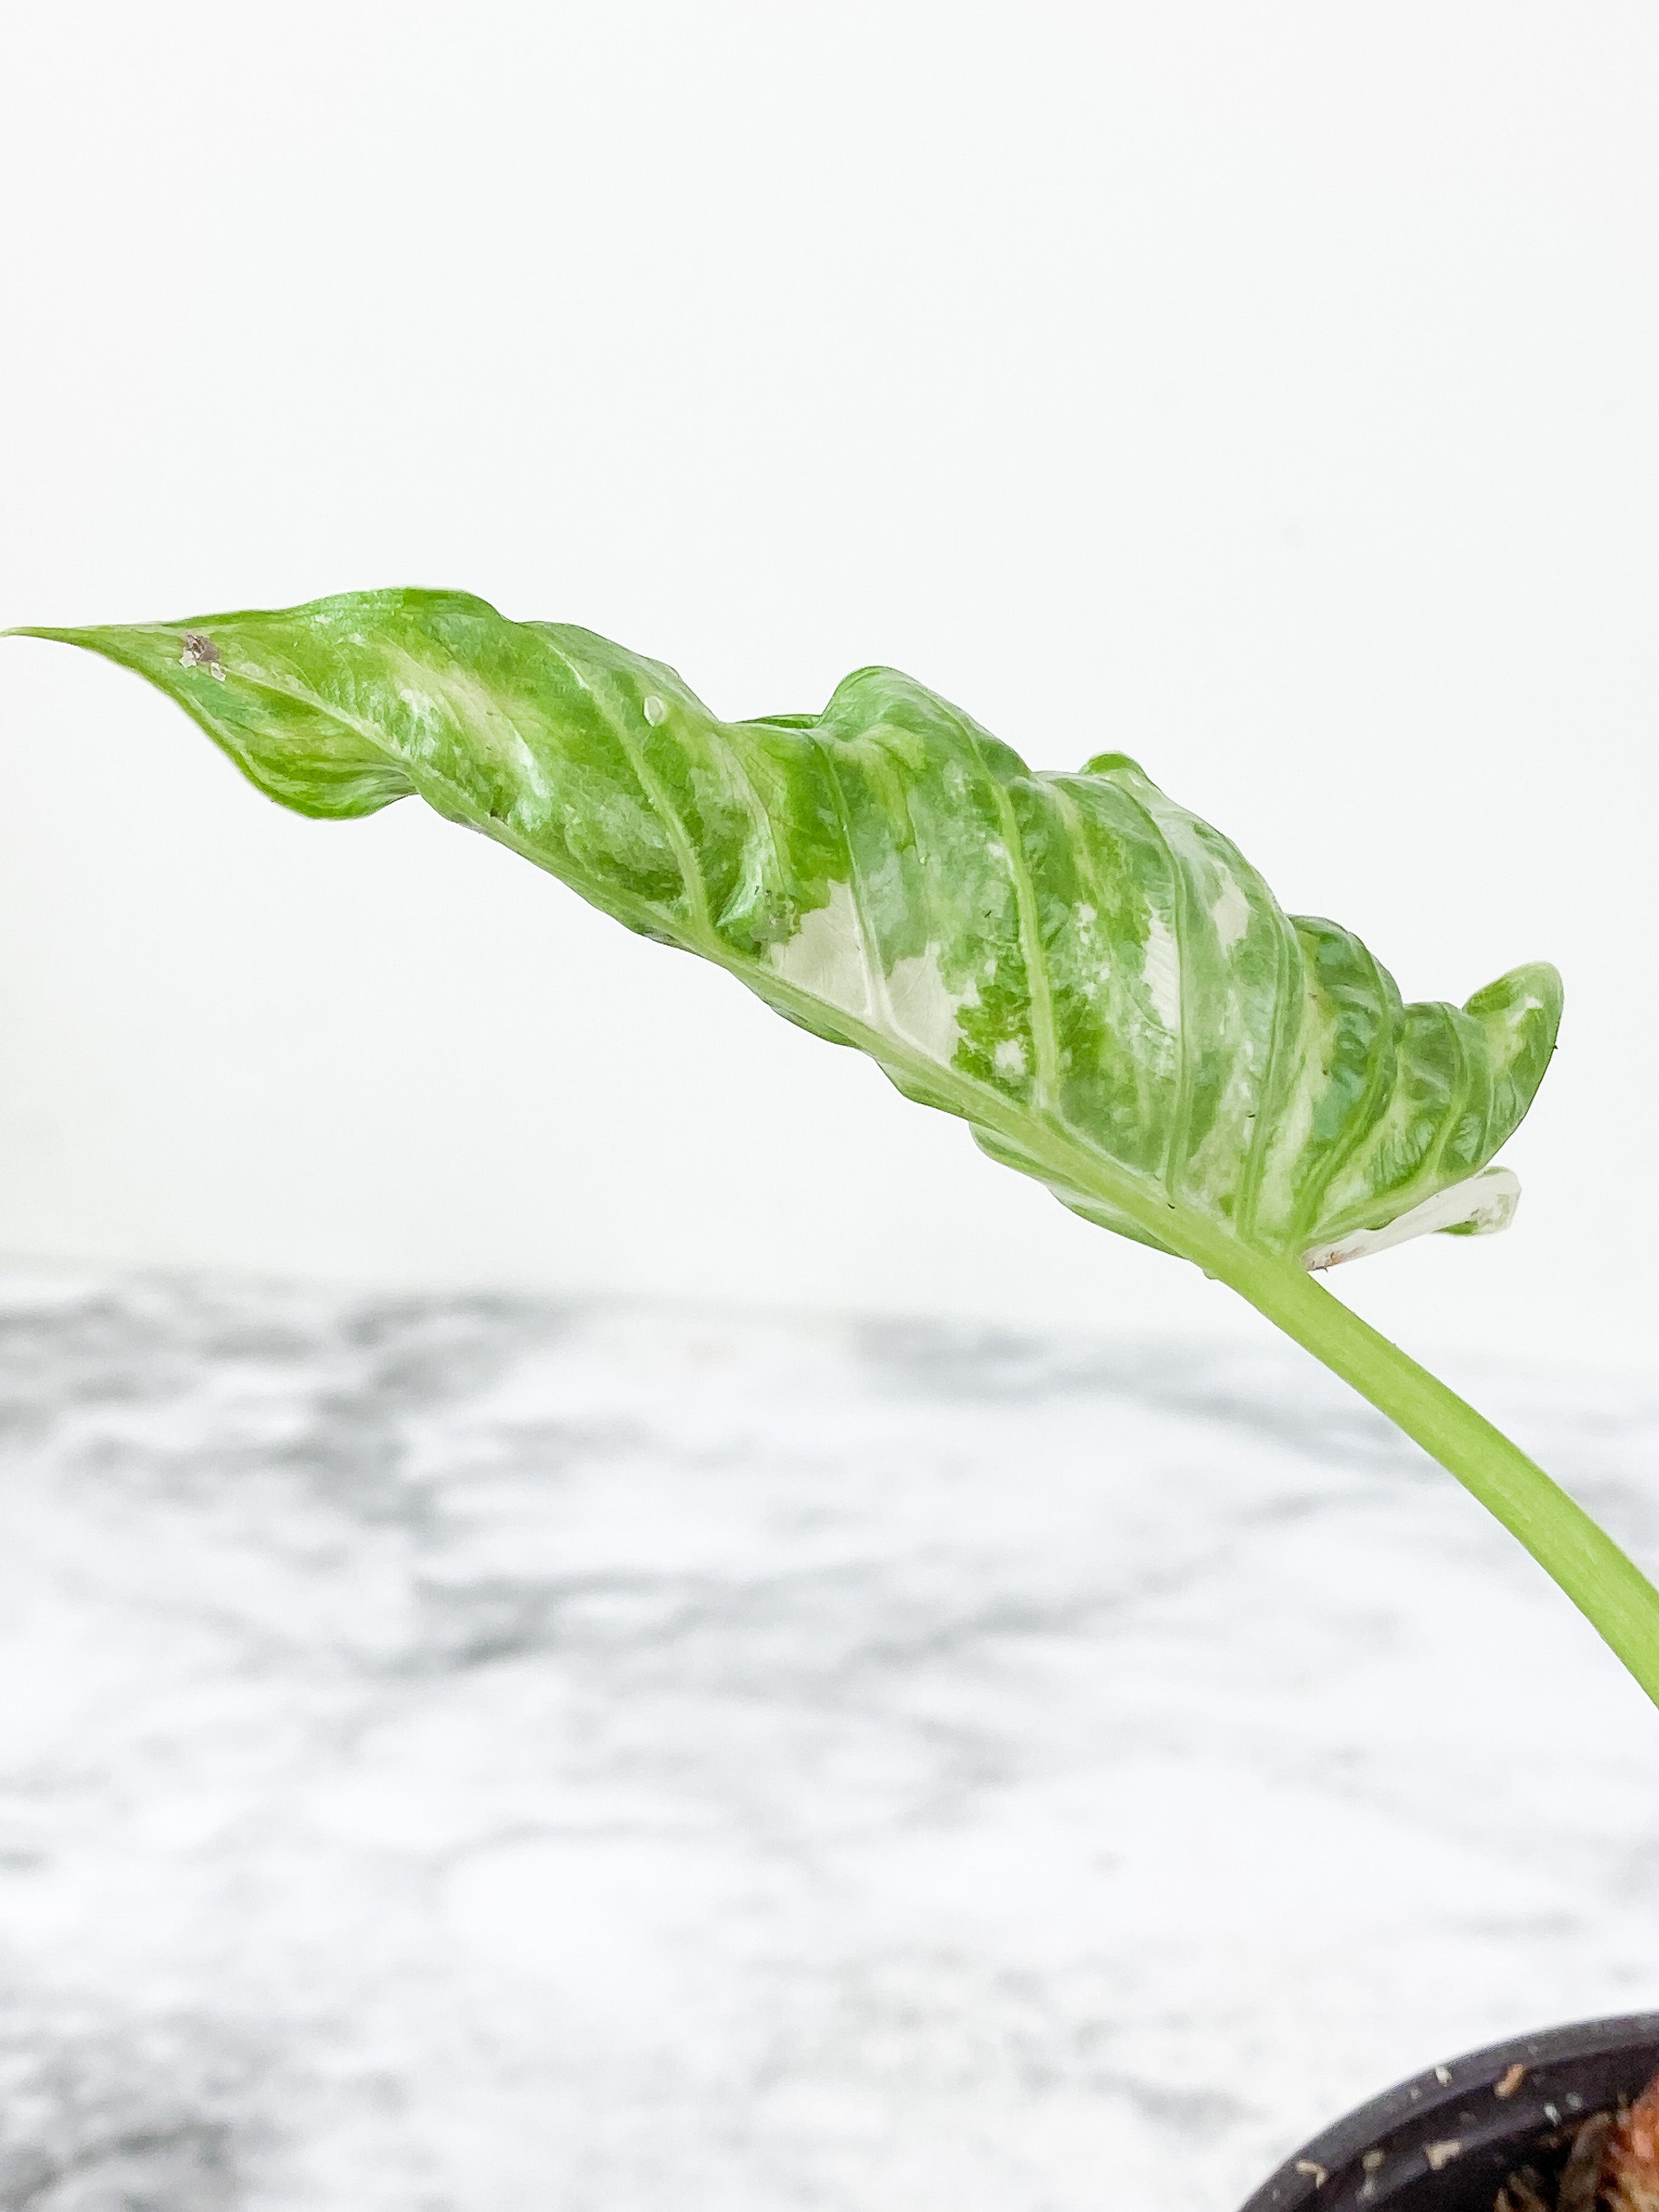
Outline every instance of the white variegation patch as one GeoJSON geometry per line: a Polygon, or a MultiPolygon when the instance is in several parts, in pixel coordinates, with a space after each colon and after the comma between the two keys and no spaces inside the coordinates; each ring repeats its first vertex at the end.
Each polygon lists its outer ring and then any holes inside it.
{"type": "Polygon", "coordinates": [[[891,1032],[918,1048],[929,1057],[948,1066],[961,1038],[958,1011],[967,1000],[951,994],[943,976],[939,945],[931,943],[921,955],[896,961],[886,983],[891,1032]]]}
{"type": "Polygon", "coordinates": [[[866,1024],[874,1024],[878,1008],[868,957],[851,884],[832,884],[828,903],[805,915],[793,937],[770,947],[771,965],[784,980],[808,994],[836,1007],[866,1024]]]}
{"type": "Polygon", "coordinates": [[[1143,958],[1143,980],[1153,1008],[1161,1024],[1172,1034],[1180,1031],[1182,1013],[1180,957],[1175,936],[1160,914],[1148,907],[1147,920],[1148,927],[1143,958]]]}
{"type": "Polygon", "coordinates": [[[1245,893],[1230,872],[1224,876],[1224,887],[1209,908],[1210,919],[1216,931],[1220,951],[1224,954],[1229,953],[1245,934],[1250,918],[1250,906],[1245,893]]]}
{"type": "Polygon", "coordinates": [[[540,799],[549,794],[544,769],[501,702],[483,680],[461,667],[430,665],[402,651],[387,650],[386,665],[406,679],[398,684],[398,696],[425,735],[448,728],[458,731],[474,753],[494,759],[514,772],[540,799]]]}
{"type": "Polygon", "coordinates": [[[942,973],[939,945],[931,943],[921,955],[902,958],[885,975],[869,948],[850,884],[831,885],[829,902],[805,915],[792,938],[770,948],[770,963],[779,976],[806,994],[837,1008],[890,1038],[946,1066],[951,1062],[961,1037],[959,1017],[962,1007],[978,1002],[975,990],[952,994],[942,973]]]}
{"type": "Polygon", "coordinates": [[[1492,1234],[1508,1227],[1518,1206],[1521,1186],[1512,1170],[1492,1166],[1429,1198],[1379,1229],[1356,1231],[1332,1243],[1317,1246],[1303,1255],[1302,1265],[1310,1271],[1320,1271],[1430,1234],[1451,1229],[1466,1229],[1474,1234],[1492,1234]]]}

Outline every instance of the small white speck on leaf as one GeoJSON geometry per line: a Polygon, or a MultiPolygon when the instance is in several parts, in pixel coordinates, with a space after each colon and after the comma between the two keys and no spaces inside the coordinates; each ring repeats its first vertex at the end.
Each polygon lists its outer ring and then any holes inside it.
{"type": "Polygon", "coordinates": [[[1450,2139],[1428,2143],[1425,2148],[1425,2155],[1431,2171],[1437,2173],[1462,2154],[1462,2145],[1460,2139],[1450,2139]]]}
{"type": "Polygon", "coordinates": [[[1443,2064],[1439,2064],[1435,2067],[1434,2071],[1437,2081],[1443,2086],[1449,2085],[1453,2078],[1451,2069],[1443,2064]]]}
{"type": "Polygon", "coordinates": [[[665,703],[660,696],[653,694],[645,696],[642,703],[643,713],[648,723],[653,726],[659,726],[665,720],[668,710],[665,703]]]}
{"type": "Polygon", "coordinates": [[[1517,2062],[1510,2066],[1494,2086],[1494,2095],[1500,2100],[1507,2100],[1517,2091],[1525,2079],[1527,2069],[1523,2064],[1517,2062]]]}
{"type": "Polygon", "coordinates": [[[1316,2161],[1309,2160],[1297,2160],[1294,2167],[1297,2172],[1311,2178],[1316,2189],[1322,2186],[1328,2178],[1327,2170],[1316,2161]]]}

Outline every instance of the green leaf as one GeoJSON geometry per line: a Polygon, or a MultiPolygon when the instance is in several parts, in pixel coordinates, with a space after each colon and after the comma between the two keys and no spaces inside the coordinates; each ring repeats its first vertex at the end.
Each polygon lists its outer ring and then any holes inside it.
{"type": "Polygon", "coordinates": [[[1207,1264],[1227,1245],[1323,1264],[1420,1229],[1499,1227],[1513,1208],[1513,1178],[1479,1173],[1522,1118],[1554,1048],[1560,979],[1545,964],[1517,969],[1467,1002],[1402,1005],[1394,981],[1353,935],[1329,921],[1284,915],[1259,875],[1224,837],[1168,799],[1123,755],[1101,755],[1077,774],[1037,773],[948,702],[894,670],[863,668],[842,683],[823,714],[721,722],[672,671],[576,627],[509,622],[475,597],[410,589],[342,596],[289,611],[203,617],[185,623],[28,632],[85,647],[137,672],[179,702],[261,790],[299,811],[334,818],[367,814],[410,793],[543,866],[630,927],[720,963],[788,1019],[873,1056],[905,1094],[965,1119],[991,1156],[1041,1180],[1091,1221],[1207,1264]]]}

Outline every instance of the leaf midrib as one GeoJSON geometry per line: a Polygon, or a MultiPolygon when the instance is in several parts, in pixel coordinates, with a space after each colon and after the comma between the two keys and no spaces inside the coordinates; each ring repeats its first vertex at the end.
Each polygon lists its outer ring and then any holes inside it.
{"type": "MultiPolygon", "coordinates": [[[[1264,1247],[1245,1244],[1219,1223],[1170,1197],[1164,1186],[1085,1145],[1044,1115],[1024,1111],[949,1065],[895,1043],[893,1037],[794,985],[776,970],[765,970],[768,994],[782,999],[821,1025],[827,1020],[879,1065],[897,1066],[959,1104],[963,1120],[994,1131],[1051,1171],[1052,1181],[1113,1206],[1200,1265],[1231,1252],[1274,1258],[1264,1247]]],[[[352,715],[307,686],[282,680],[268,672],[232,670],[236,678],[324,714],[362,738],[406,775],[419,794],[428,784],[441,789],[447,811],[596,903],[651,933],[659,933],[663,916],[650,902],[552,865],[548,857],[427,762],[413,763],[384,730],[352,715]]],[[[720,966],[748,988],[759,963],[728,947],[712,928],[700,869],[685,877],[686,893],[698,910],[697,924],[683,935],[685,948],[720,966]]],[[[678,848],[686,836],[676,812],[641,775],[641,787],[661,810],[666,830],[678,848]]]]}

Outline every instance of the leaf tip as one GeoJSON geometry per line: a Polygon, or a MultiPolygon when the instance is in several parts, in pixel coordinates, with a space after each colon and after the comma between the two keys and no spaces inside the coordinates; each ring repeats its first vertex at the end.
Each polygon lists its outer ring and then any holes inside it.
{"type": "Polygon", "coordinates": [[[22,637],[63,643],[112,657],[111,647],[105,641],[121,637],[127,633],[114,626],[57,627],[43,625],[15,625],[0,631],[0,637],[22,637]]]}

